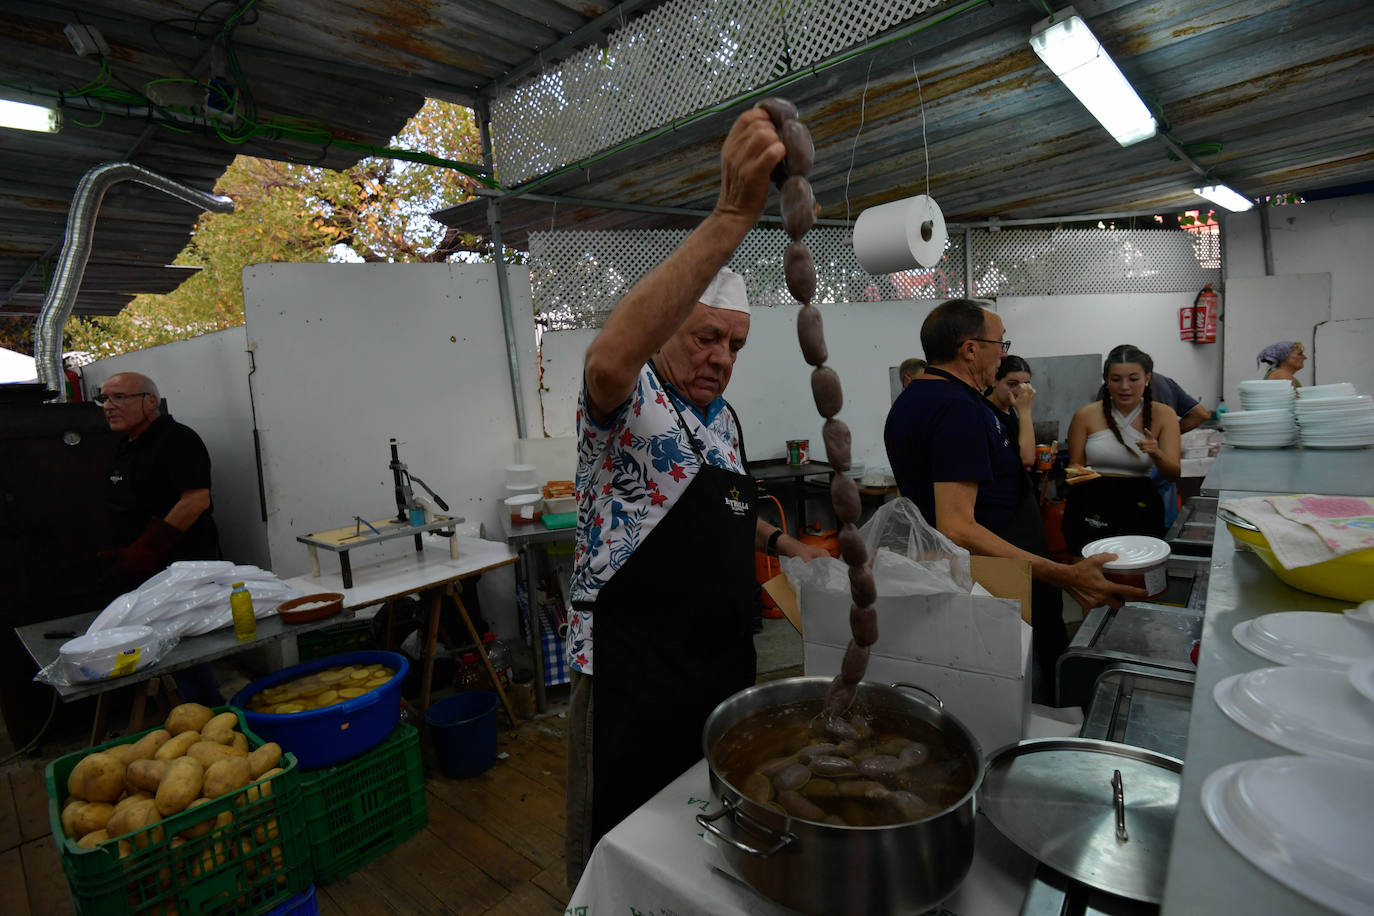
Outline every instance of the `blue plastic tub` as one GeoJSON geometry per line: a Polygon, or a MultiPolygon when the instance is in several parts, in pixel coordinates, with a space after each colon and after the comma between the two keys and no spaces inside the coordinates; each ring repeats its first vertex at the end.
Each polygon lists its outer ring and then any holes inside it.
{"type": "Polygon", "coordinates": [[[279,907],[270,911],[262,916],[318,916],[319,911],[315,889],[313,883],[303,892],[287,901],[279,907]]]}
{"type": "Polygon", "coordinates": [[[465,691],[430,704],[425,716],[442,773],[449,778],[462,779],[479,775],[493,764],[496,754],[497,724],[497,695],[484,691],[465,691]]]}
{"type": "Polygon", "coordinates": [[[264,740],[274,741],[295,755],[301,769],[314,769],[332,765],[354,757],[374,747],[389,736],[399,721],[402,682],[410,666],[404,654],[384,651],[361,651],[336,655],[301,663],[250,683],[233,697],[232,705],[240,708],[251,729],[264,740]],[[287,714],[265,714],[248,710],[248,703],[254,695],[268,688],[319,670],[347,664],[383,664],[398,671],[389,682],[359,697],[319,709],[287,714]]]}

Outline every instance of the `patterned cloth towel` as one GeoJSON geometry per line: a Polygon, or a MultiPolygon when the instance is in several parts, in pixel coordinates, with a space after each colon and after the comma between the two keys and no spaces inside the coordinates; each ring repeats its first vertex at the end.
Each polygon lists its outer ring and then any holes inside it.
{"type": "Polygon", "coordinates": [[[568,683],[570,679],[569,668],[567,662],[565,643],[556,631],[551,630],[548,623],[541,614],[540,623],[540,637],[541,647],[544,657],[545,686],[555,686],[568,683]]]}
{"type": "Polygon", "coordinates": [[[1303,567],[1374,547],[1374,498],[1303,494],[1294,496],[1264,496],[1227,501],[1222,506],[1257,526],[1264,535],[1280,563],[1287,569],[1303,567]]]}

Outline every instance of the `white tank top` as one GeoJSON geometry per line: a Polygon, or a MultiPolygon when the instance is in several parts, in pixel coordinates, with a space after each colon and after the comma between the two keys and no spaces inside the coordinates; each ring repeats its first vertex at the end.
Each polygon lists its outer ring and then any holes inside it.
{"type": "Polygon", "coordinates": [[[1111,406],[1112,416],[1126,444],[1119,442],[1110,428],[1105,428],[1089,435],[1085,444],[1085,463],[1101,474],[1124,476],[1149,476],[1153,463],[1152,458],[1138,448],[1137,442],[1145,436],[1131,425],[1143,408],[1143,402],[1128,415],[1123,415],[1115,406],[1111,406]]]}

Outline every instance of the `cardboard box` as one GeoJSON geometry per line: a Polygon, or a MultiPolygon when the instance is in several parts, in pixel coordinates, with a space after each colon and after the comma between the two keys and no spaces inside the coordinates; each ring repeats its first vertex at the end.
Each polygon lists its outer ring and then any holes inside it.
{"type": "MultiPolygon", "coordinates": [[[[975,556],[971,568],[975,581],[992,594],[896,595],[885,593],[882,554],[874,568],[879,596],[874,608],[878,614],[879,639],[871,649],[866,680],[884,683],[911,683],[936,693],[952,713],[970,729],[986,752],[1022,738],[1030,718],[1031,628],[1021,618],[1030,616],[1030,564],[1025,561],[975,556]]],[[[768,591],[802,634],[804,671],[809,675],[834,676],[850,639],[847,590],[828,591],[806,586],[799,597],[786,578],[780,576],[765,584],[768,591]]]]}

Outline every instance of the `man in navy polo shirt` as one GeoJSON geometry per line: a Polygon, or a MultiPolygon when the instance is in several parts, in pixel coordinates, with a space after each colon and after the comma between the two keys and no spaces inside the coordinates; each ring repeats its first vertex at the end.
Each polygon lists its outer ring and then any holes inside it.
{"type": "Polygon", "coordinates": [[[1106,604],[1119,608],[1124,600],[1145,597],[1144,590],[1111,583],[1102,575],[1101,565],[1116,558],[1114,554],[1099,554],[1073,565],[1051,561],[1040,515],[1015,444],[993,414],[981,392],[995,381],[996,371],[1009,346],[1001,317],[971,300],[955,298],[933,309],[921,327],[921,340],[928,364],[923,374],[903,390],[889,411],[884,435],[888,458],[899,488],[942,533],[973,554],[1029,560],[1032,568],[1032,617],[1039,703],[1052,700],[1055,662],[1067,644],[1060,589],[1066,589],[1085,609],[1106,604]]]}

